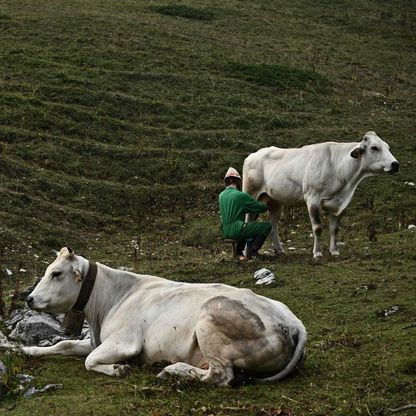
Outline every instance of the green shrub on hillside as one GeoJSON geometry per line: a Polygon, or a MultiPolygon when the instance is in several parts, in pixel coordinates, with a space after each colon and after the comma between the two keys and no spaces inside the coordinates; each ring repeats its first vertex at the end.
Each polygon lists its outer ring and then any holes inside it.
{"type": "Polygon", "coordinates": [[[313,71],[279,65],[265,64],[246,64],[235,62],[230,62],[226,64],[225,69],[228,75],[237,77],[246,81],[254,83],[261,86],[273,87],[283,91],[292,89],[299,90],[313,90],[317,92],[327,92],[331,83],[325,76],[313,71]]]}
{"type": "Polygon", "coordinates": [[[2,395],[9,396],[18,394],[22,391],[19,388],[19,379],[15,376],[22,371],[23,361],[22,357],[15,354],[2,354],[2,360],[8,371],[0,377],[0,398],[2,395]]]}

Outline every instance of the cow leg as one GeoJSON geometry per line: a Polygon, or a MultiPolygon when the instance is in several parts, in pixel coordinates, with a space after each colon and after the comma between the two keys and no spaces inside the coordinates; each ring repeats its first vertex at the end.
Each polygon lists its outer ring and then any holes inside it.
{"type": "Polygon", "coordinates": [[[19,347],[19,351],[20,351],[27,355],[33,356],[56,355],[65,355],[86,356],[91,353],[92,349],[90,339],[86,339],[84,340],[67,340],[59,342],[53,346],[43,347],[34,346],[24,347],[26,346],[19,347]]]}
{"type": "Polygon", "coordinates": [[[133,337],[138,334],[132,334],[129,336],[121,337],[120,334],[115,334],[109,338],[108,338],[88,355],[85,362],[85,366],[88,371],[96,371],[111,376],[123,377],[131,372],[131,366],[124,364],[119,364],[120,362],[139,354],[141,350],[138,343],[132,343],[133,337]]]}
{"type": "Polygon", "coordinates": [[[320,209],[320,205],[314,202],[310,203],[308,200],[307,205],[308,211],[312,227],[312,230],[314,238],[313,256],[316,258],[322,257],[322,251],[321,253],[320,243],[319,239],[322,232],[323,227],[321,222],[320,209]]]}
{"type": "MultiPolygon", "coordinates": [[[[207,313],[207,316],[201,318],[197,324],[195,333],[196,334],[200,350],[204,358],[208,365],[208,369],[201,379],[204,382],[221,386],[229,386],[234,377],[233,366],[232,360],[235,353],[231,339],[223,333],[223,327],[218,328],[213,319],[212,313],[207,310],[203,314],[207,313]]],[[[213,302],[214,314],[220,310],[219,314],[222,316],[224,312],[227,316],[227,311],[223,312],[222,309],[216,309],[218,306],[215,300],[213,302]]]]}
{"type": "Polygon", "coordinates": [[[221,386],[229,386],[234,377],[233,367],[229,357],[230,349],[230,342],[228,338],[222,334],[210,320],[202,319],[198,322],[195,333],[200,350],[208,366],[208,369],[202,369],[183,362],[179,362],[165,367],[158,375],[159,378],[164,378],[169,374],[192,379],[196,379],[209,384],[213,384],[221,386]]]}
{"type": "Polygon", "coordinates": [[[196,379],[200,381],[207,375],[208,371],[191,365],[183,362],[179,362],[166,367],[156,376],[159,378],[165,378],[169,375],[171,375],[185,378],[196,379]]]}
{"type": "Polygon", "coordinates": [[[330,241],[330,254],[333,256],[339,256],[339,252],[337,246],[337,237],[339,226],[340,218],[341,217],[330,214],[332,215],[329,215],[329,219],[330,241]]]}
{"type": "Polygon", "coordinates": [[[281,244],[281,241],[278,232],[278,223],[280,219],[282,210],[282,206],[279,202],[271,200],[269,203],[270,209],[269,218],[272,225],[272,229],[271,234],[273,247],[276,254],[285,254],[284,250],[281,244]]]}
{"type": "Polygon", "coordinates": [[[226,361],[225,357],[221,357],[220,351],[216,351],[216,359],[214,356],[210,357],[206,357],[209,367],[206,374],[201,380],[210,384],[215,384],[221,386],[229,386],[234,377],[233,367],[231,363],[226,361]]]}
{"type": "Polygon", "coordinates": [[[159,378],[165,378],[169,375],[173,375],[190,379],[194,379],[211,384],[215,384],[221,386],[229,386],[234,376],[233,370],[231,364],[226,364],[212,357],[207,357],[208,369],[206,370],[196,367],[186,363],[180,362],[165,367],[157,376],[159,378]]]}

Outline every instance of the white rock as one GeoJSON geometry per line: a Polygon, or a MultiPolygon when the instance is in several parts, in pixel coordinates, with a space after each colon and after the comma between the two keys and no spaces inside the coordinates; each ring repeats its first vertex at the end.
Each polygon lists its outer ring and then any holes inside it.
{"type": "Polygon", "coordinates": [[[408,227],[408,229],[412,229],[416,228],[416,225],[414,224],[409,224],[408,227]]]}
{"type": "Polygon", "coordinates": [[[3,388],[4,383],[3,382],[3,376],[5,376],[8,371],[7,368],[1,360],[0,361],[0,402],[4,393],[5,395],[6,389],[3,388]]]}
{"type": "Polygon", "coordinates": [[[26,374],[20,373],[16,375],[16,378],[20,381],[18,382],[24,383],[28,383],[32,382],[35,378],[34,376],[28,375],[26,374]]]}
{"type": "MultiPolygon", "coordinates": [[[[2,341],[0,336],[0,344],[9,340],[28,345],[32,345],[47,346],[52,345],[57,342],[68,338],[64,333],[62,329],[62,324],[63,314],[55,316],[41,312],[37,312],[27,308],[20,310],[14,310],[6,324],[11,331],[8,339],[2,341]]],[[[89,325],[84,321],[84,327],[81,335],[82,339],[89,338],[89,325]]]]}
{"type": "MultiPolygon", "coordinates": [[[[0,333],[0,347],[3,348],[7,349],[11,349],[15,348],[17,344],[9,341],[5,335],[1,332],[0,333]]],[[[0,366],[1,368],[1,364],[0,366]]]]}
{"type": "Polygon", "coordinates": [[[31,398],[34,395],[40,393],[48,392],[48,391],[60,389],[63,387],[63,384],[49,384],[44,387],[40,389],[38,389],[34,387],[30,387],[23,395],[23,397],[27,398],[31,398]]]}

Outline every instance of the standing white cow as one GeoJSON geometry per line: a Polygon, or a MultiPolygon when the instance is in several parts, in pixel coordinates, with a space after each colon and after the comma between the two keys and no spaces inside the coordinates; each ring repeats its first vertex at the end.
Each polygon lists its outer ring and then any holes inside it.
{"type": "Polygon", "coordinates": [[[263,148],[245,158],[243,169],[243,190],[260,200],[267,200],[271,204],[270,217],[272,224],[272,237],[274,249],[278,253],[284,253],[278,234],[278,228],[277,223],[280,217],[283,205],[292,206],[306,203],[310,218],[314,237],[313,256],[318,257],[322,256],[319,239],[322,230],[321,217],[321,210],[329,214],[330,244],[330,253],[335,256],[339,255],[336,238],[339,226],[339,220],[352,198],[355,190],[360,182],[366,177],[385,172],[392,173],[399,171],[399,163],[389,150],[389,145],[378,137],[375,132],[371,131],[366,133],[360,143],[345,143],[327,142],[309,145],[300,148],[286,149],[275,147],[263,148]]]}
{"type": "Polygon", "coordinates": [[[54,354],[87,356],[85,363],[86,369],[114,376],[121,376],[130,370],[128,365],[120,363],[136,355],[140,362],[149,364],[159,361],[173,362],[157,375],[163,377],[169,374],[192,378],[219,385],[229,385],[234,377],[234,370],[247,370],[256,374],[254,382],[274,382],[291,373],[304,355],[307,335],[303,324],[284,304],[255,294],[250,290],[236,288],[221,284],[193,284],[176,282],[153,276],[136,274],[113,269],[98,263],[91,263],[81,256],[76,256],[71,248],[63,248],[53,263],[49,265],[44,276],[27,299],[29,306],[35,310],[56,313],[66,312],[72,308],[84,294],[84,288],[91,288],[83,310],[90,326],[91,340],[75,340],[63,341],[51,347],[21,347],[24,353],[35,356],[54,354]],[[96,270],[95,281],[91,276],[90,270],[96,270]]]}

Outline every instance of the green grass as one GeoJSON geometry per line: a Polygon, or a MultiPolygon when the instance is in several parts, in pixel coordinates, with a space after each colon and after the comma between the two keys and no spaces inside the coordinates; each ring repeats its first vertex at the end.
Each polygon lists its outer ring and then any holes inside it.
{"type": "MultiPolygon", "coordinates": [[[[0,414],[45,414],[244,415],[292,414],[299,415],[385,415],[388,409],[414,402],[414,328],[403,329],[415,321],[415,233],[406,227],[416,223],[416,190],[404,182],[415,182],[414,101],[416,94],[415,7],[412,1],[282,1],[176,2],[48,0],[38,4],[24,0],[0,1],[0,267],[13,270],[13,277],[3,279],[6,304],[15,286],[25,286],[42,274],[54,255],[50,251],[68,245],[91,259],[113,266],[132,266],[137,271],[190,282],[221,282],[248,288],[284,302],[301,318],[309,332],[308,356],[302,371],[274,386],[246,386],[233,390],[175,381],[161,383],[155,380],[156,368],[136,368],[130,377],[119,381],[85,371],[82,360],[65,358],[13,361],[36,377],[35,386],[63,382],[63,389],[27,400],[12,394],[0,404],[0,414]],[[311,259],[312,244],[306,209],[285,209],[281,228],[283,240],[297,249],[284,258],[266,259],[240,266],[231,260],[231,249],[219,238],[217,196],[222,188],[222,178],[229,165],[241,170],[245,156],[263,146],[292,147],[329,140],[355,141],[372,129],[388,142],[402,166],[398,175],[369,178],[360,184],[343,220],[341,258],[316,264],[311,259]],[[256,288],[252,276],[262,266],[275,272],[279,284],[272,288],[256,288]],[[378,242],[368,243],[367,225],[374,222],[378,242]],[[396,314],[384,318],[381,311],[394,305],[401,307],[396,314]],[[130,241],[139,240],[141,250],[135,254],[130,241]]],[[[327,248],[327,230],[322,241],[327,248]]]]}
{"type": "Polygon", "coordinates": [[[230,73],[247,81],[252,82],[261,86],[272,87],[281,93],[287,90],[303,91],[312,89],[315,92],[325,93],[330,82],[323,76],[310,70],[305,70],[296,68],[292,68],[279,65],[261,64],[244,64],[233,62],[229,62],[226,67],[230,73]]]}
{"type": "MultiPolygon", "coordinates": [[[[173,239],[180,234],[181,225],[167,225],[168,233],[158,232],[151,236],[142,236],[140,243],[141,253],[136,260],[128,240],[116,236],[111,243],[103,245],[99,242],[89,249],[91,258],[104,261],[115,266],[128,265],[144,273],[158,274],[175,280],[215,282],[225,281],[238,287],[249,287],[261,294],[276,298],[288,304],[301,317],[309,332],[308,356],[303,369],[279,384],[270,386],[246,386],[236,389],[223,389],[182,381],[156,381],[157,367],[135,368],[133,374],[125,379],[117,380],[84,371],[83,360],[76,358],[47,358],[30,360],[23,370],[37,376],[35,385],[41,387],[48,383],[64,383],[63,390],[26,400],[11,397],[0,407],[5,413],[8,406],[15,404],[15,414],[29,414],[33,408],[53,414],[83,414],[87,409],[93,413],[114,414],[118,412],[133,414],[139,410],[145,414],[180,415],[194,413],[232,414],[236,412],[252,415],[263,414],[261,409],[283,408],[290,409],[296,414],[357,414],[368,411],[372,414],[378,414],[389,407],[395,407],[412,401],[414,397],[413,328],[404,329],[414,321],[415,276],[411,271],[415,258],[413,251],[414,232],[406,231],[379,236],[378,243],[369,243],[355,235],[344,239],[343,255],[338,261],[327,258],[322,264],[314,264],[308,251],[302,252],[302,248],[311,248],[307,228],[301,227],[291,238],[298,251],[281,260],[271,259],[240,265],[232,260],[228,247],[219,241],[200,247],[189,246],[173,239]],[[253,272],[260,267],[267,267],[277,275],[277,285],[272,288],[259,288],[254,285],[253,272]],[[387,317],[381,316],[381,311],[397,304],[401,307],[397,313],[387,317]]],[[[213,224],[206,224],[206,230],[212,229],[213,224]]]]}
{"type": "Polygon", "coordinates": [[[154,6],[150,8],[152,10],[161,14],[170,16],[179,17],[198,20],[212,20],[214,16],[213,13],[205,9],[201,9],[184,5],[169,5],[165,6],[154,6]]]}

